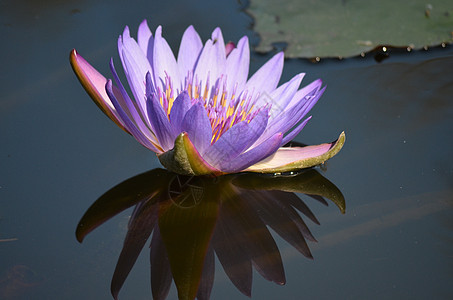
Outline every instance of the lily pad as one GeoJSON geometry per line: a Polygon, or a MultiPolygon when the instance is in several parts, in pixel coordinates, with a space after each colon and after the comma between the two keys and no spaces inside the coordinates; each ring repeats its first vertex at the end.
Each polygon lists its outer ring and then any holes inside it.
{"type": "Polygon", "coordinates": [[[254,30],[261,36],[261,43],[254,49],[259,52],[266,52],[272,50],[275,44],[286,44],[285,53],[286,57],[345,57],[359,55],[382,45],[397,47],[407,47],[413,49],[453,42],[453,2],[449,0],[417,1],[393,1],[389,0],[375,1],[345,0],[326,0],[322,1],[306,0],[252,0],[247,11],[255,19],[254,30]]]}

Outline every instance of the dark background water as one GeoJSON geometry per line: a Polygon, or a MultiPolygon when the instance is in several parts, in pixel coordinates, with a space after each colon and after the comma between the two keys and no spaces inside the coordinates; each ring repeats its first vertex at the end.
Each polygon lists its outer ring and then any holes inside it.
{"type": "MultiPolygon", "coordinates": [[[[54,1],[4,1],[0,2],[0,33],[3,38],[0,55],[0,134],[0,299],[110,299],[110,280],[120,251],[131,210],[124,212],[97,229],[80,244],[75,239],[74,230],[83,213],[101,194],[125,179],[159,166],[157,158],[105,117],[90,100],[73,74],[68,61],[69,51],[74,47],[103,74],[108,74],[108,61],[111,56],[119,63],[115,42],[126,24],[134,32],[145,17],[153,31],[160,23],[164,28],[164,34],[173,49],[177,49],[182,33],[192,23],[205,41],[215,27],[220,26],[226,40],[236,41],[247,34],[253,44],[259,39],[251,29],[252,19],[242,11],[243,5],[233,1],[182,1],[165,3],[148,1],[54,1]]],[[[372,57],[322,61],[316,65],[304,60],[286,60],[282,82],[299,72],[307,72],[304,84],[321,77],[328,88],[321,100],[312,111],[313,118],[296,140],[310,145],[334,140],[343,129],[348,139],[341,153],[326,164],[321,173],[336,185],[346,197],[346,214],[342,215],[332,204],[327,208],[314,201],[306,202],[322,225],[309,226],[318,243],[309,243],[315,260],[306,259],[276,235],[285,267],[287,282],[284,287],[269,283],[255,272],[252,294],[254,299],[387,299],[450,299],[453,295],[452,277],[453,273],[453,50],[449,47],[394,55],[378,64],[372,57]]],[[[121,299],[148,299],[150,295],[148,251],[143,251],[120,293],[121,299]]],[[[217,264],[212,299],[229,299],[242,297],[217,264]]],[[[251,70],[255,70],[271,56],[254,54],[251,61],[251,70]]],[[[173,286],[169,298],[176,298],[173,286]]]]}

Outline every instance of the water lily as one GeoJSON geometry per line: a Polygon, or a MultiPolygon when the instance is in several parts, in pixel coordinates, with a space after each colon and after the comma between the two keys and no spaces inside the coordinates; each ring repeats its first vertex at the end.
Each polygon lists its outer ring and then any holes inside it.
{"type": "Polygon", "coordinates": [[[277,53],[249,78],[250,51],[247,36],[242,37],[237,44],[225,43],[220,29],[216,28],[204,46],[200,37],[193,27],[189,26],[183,34],[177,59],[162,34],[161,26],[152,34],[145,20],[139,25],[137,41],[131,37],[127,26],[118,40],[119,55],[132,95],[128,94],[115,69],[112,58],[110,64],[114,82],[104,77],[75,51],[71,52],[70,59],[73,69],[85,89],[106,115],[143,145],[156,153],[163,166],[170,170],[181,174],[218,175],[245,171],[267,173],[286,172],[313,166],[321,163],[335,155],[342,148],[345,138],[343,132],[336,142],[304,147],[282,147],[299,133],[311,118],[304,118],[324,92],[321,80],[316,80],[303,88],[299,88],[305,73],[300,73],[287,82],[278,87],[284,63],[284,53],[277,53]]]}

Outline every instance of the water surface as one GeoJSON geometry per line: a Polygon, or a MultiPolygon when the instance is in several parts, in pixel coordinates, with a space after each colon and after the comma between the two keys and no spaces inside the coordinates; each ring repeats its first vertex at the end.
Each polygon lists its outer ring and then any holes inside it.
{"type": "MultiPolygon", "coordinates": [[[[92,1],[46,1],[39,5],[29,0],[28,6],[5,2],[0,5],[0,30],[5,42],[1,50],[0,153],[0,299],[111,299],[110,284],[127,230],[132,208],[123,211],[89,234],[81,245],[74,236],[77,224],[87,210],[101,195],[124,180],[160,166],[156,157],[104,116],[91,101],[74,76],[68,62],[69,51],[74,47],[104,74],[108,74],[108,59],[113,56],[117,64],[116,40],[126,24],[134,32],[141,21],[146,17],[152,29],[163,24],[165,36],[175,50],[185,28],[192,23],[205,41],[216,26],[220,26],[226,40],[236,41],[245,34],[255,43],[258,37],[250,30],[252,21],[236,2],[213,3],[209,2],[158,4],[138,0],[125,6],[122,2],[92,1]]],[[[453,50],[449,48],[391,55],[379,64],[372,57],[322,61],[316,65],[304,60],[286,60],[282,82],[299,72],[307,72],[304,84],[321,77],[328,88],[312,112],[313,118],[295,141],[310,144],[317,144],[335,139],[342,130],[346,131],[347,141],[342,152],[317,171],[337,187],[346,199],[345,215],[330,201],[327,207],[317,200],[302,194],[298,194],[320,223],[316,224],[303,217],[317,242],[307,241],[313,260],[307,258],[271,229],[282,258],[286,280],[284,287],[268,281],[254,270],[252,299],[317,299],[450,298],[453,294],[451,283],[453,272],[453,204],[453,141],[451,133],[453,122],[453,50]]],[[[151,295],[149,250],[147,245],[140,254],[119,294],[121,299],[149,299],[151,295]]],[[[212,299],[245,298],[229,279],[216,258],[212,299]]],[[[256,70],[270,55],[252,55],[251,69],[256,70]]],[[[176,289],[173,283],[168,299],[176,298],[176,289]]]]}

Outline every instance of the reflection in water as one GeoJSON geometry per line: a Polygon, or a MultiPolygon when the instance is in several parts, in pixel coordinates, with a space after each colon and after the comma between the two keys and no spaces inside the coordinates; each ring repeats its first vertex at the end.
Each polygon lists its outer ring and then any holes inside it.
{"type": "Polygon", "coordinates": [[[280,252],[269,231],[270,227],[304,256],[312,258],[307,242],[315,239],[299,213],[319,225],[318,220],[300,198],[294,192],[303,193],[327,205],[325,198],[332,200],[344,213],[345,201],[339,189],[316,171],[312,169],[287,176],[273,177],[254,174],[237,174],[214,178],[181,176],[162,169],[155,169],[125,181],[108,191],[91,206],[79,222],[76,233],[77,239],[81,242],[88,233],[118,213],[134,205],[122,251],[118,260],[111,284],[111,291],[115,299],[146,242],[152,233],[150,249],[151,279],[152,294],[155,299],[165,299],[170,289],[171,281],[175,282],[180,299],[208,299],[214,282],[214,252],[232,283],[244,294],[250,297],[252,282],[252,266],[267,280],[283,285],[286,281],[280,252]]]}
{"type": "Polygon", "coordinates": [[[44,277],[38,274],[32,269],[25,265],[15,265],[6,271],[4,274],[0,275],[0,299],[22,299],[23,296],[30,292],[34,288],[44,282],[44,277]]]}

